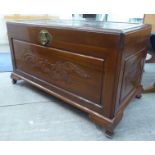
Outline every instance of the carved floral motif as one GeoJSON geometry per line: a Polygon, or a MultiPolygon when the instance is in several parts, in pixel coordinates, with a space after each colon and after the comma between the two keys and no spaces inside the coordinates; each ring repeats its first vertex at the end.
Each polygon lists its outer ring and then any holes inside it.
{"type": "Polygon", "coordinates": [[[37,55],[34,55],[32,52],[28,51],[30,52],[26,51],[28,52],[24,53],[23,58],[25,65],[30,64],[31,64],[31,67],[38,69],[38,70],[46,75],[47,75],[52,79],[50,80],[59,81],[67,82],[67,83],[72,81],[71,76],[73,74],[77,74],[75,75],[81,78],[89,78],[89,75],[78,65],[72,62],[68,61],[56,61],[55,63],[51,63],[48,59],[42,58],[37,55]]]}

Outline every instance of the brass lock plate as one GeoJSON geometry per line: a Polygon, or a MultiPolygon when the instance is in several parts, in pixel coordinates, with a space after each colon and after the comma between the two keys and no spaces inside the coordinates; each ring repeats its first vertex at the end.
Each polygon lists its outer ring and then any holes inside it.
{"type": "Polygon", "coordinates": [[[51,43],[52,39],[52,35],[46,30],[41,30],[39,34],[39,41],[41,44],[41,45],[45,46],[51,43]]]}

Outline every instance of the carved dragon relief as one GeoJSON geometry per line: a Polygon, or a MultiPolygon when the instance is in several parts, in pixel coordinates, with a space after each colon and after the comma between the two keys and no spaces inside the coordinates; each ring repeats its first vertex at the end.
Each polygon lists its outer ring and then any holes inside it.
{"type": "Polygon", "coordinates": [[[91,77],[78,65],[72,62],[68,61],[56,61],[56,62],[52,64],[48,59],[38,57],[38,55],[33,54],[33,52],[29,50],[30,51],[24,52],[23,56],[23,60],[25,65],[30,64],[32,65],[30,66],[39,70],[37,71],[40,71],[50,77],[51,80],[55,81],[59,81],[67,83],[71,83],[72,80],[71,77],[72,74],[76,74],[77,76],[86,79],[91,77]]]}

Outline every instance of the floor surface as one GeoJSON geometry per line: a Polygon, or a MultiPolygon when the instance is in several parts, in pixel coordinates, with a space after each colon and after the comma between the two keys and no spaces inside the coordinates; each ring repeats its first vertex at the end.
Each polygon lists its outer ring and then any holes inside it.
{"type": "Polygon", "coordinates": [[[8,44],[0,44],[0,53],[6,53],[10,52],[10,48],[8,44]]]}
{"type": "Polygon", "coordinates": [[[9,53],[5,53],[7,52],[3,53],[0,53],[0,72],[9,72],[10,71],[11,72],[13,70],[11,58],[11,54],[9,53]]]}
{"type": "MultiPolygon", "coordinates": [[[[90,121],[87,115],[83,112],[64,103],[64,102],[57,99],[47,94],[25,82],[19,82],[15,85],[12,84],[10,78],[10,73],[0,73],[0,140],[66,140],[83,140],[92,140],[96,141],[113,140],[155,140],[155,93],[146,94],[145,93],[141,99],[134,99],[125,111],[124,116],[122,120],[115,130],[115,134],[113,139],[109,139],[104,136],[103,129],[90,121]]],[[[143,80],[144,87],[150,85],[155,81],[155,65],[146,65],[143,80]]]]}

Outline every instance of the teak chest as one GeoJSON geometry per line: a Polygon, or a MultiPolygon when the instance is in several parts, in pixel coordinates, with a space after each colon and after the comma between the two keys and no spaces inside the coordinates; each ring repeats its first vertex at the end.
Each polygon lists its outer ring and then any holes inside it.
{"type": "Polygon", "coordinates": [[[7,22],[7,27],[13,63],[13,71],[11,76],[14,84],[18,80],[22,79],[28,82],[52,95],[57,97],[66,102],[88,113],[91,120],[103,126],[107,135],[111,135],[115,126],[116,126],[121,119],[125,108],[132,98],[141,96],[142,87],[141,82],[143,67],[147,50],[147,45],[151,29],[150,25],[124,23],[102,22],[77,21],[67,20],[60,20],[56,21],[46,20],[41,20],[39,21],[33,21],[7,22]]]}

